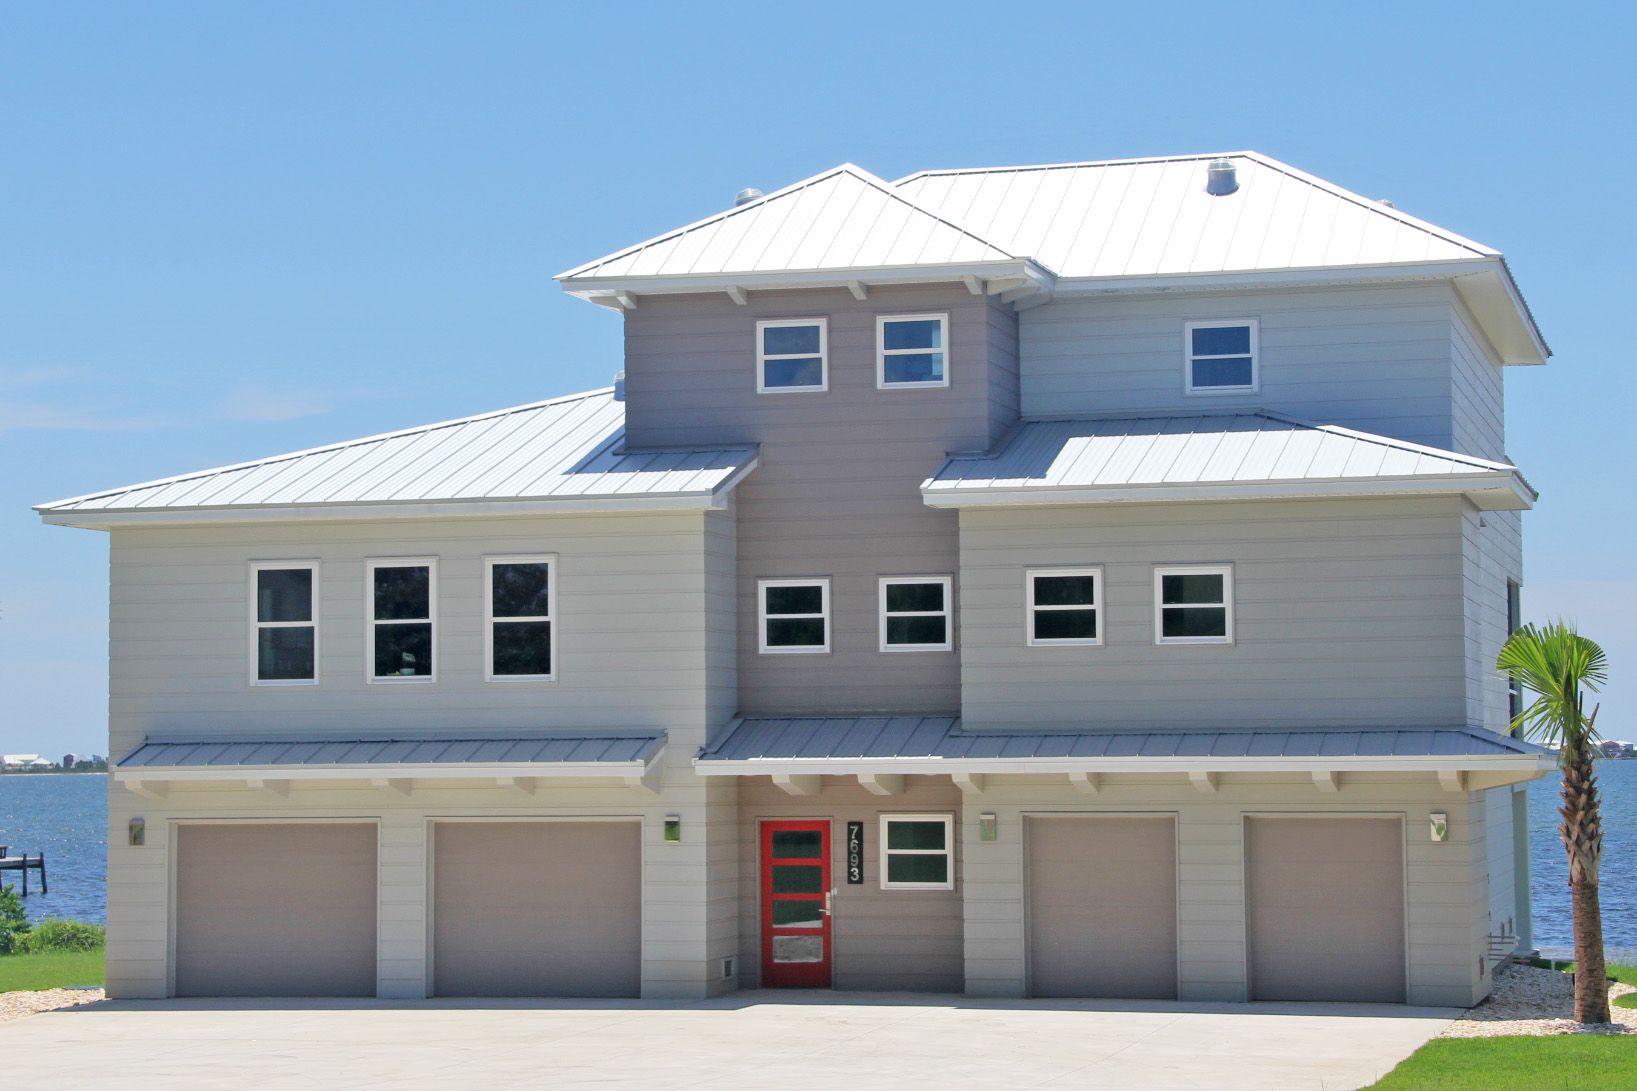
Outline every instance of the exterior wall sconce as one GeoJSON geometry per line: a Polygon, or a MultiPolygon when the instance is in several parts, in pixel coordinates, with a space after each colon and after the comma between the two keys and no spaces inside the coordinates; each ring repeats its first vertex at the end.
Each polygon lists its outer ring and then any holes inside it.
{"type": "Polygon", "coordinates": [[[681,839],[681,817],[677,815],[666,815],[663,822],[663,841],[669,843],[679,843],[681,839]]]}
{"type": "Polygon", "coordinates": [[[128,845],[132,847],[140,847],[145,845],[145,819],[139,816],[130,818],[128,825],[128,845]]]}
{"type": "Polygon", "coordinates": [[[982,813],[979,817],[979,840],[983,842],[995,842],[998,837],[998,825],[996,815],[992,813],[982,813]]]}
{"type": "Polygon", "coordinates": [[[1449,835],[1448,818],[1445,812],[1431,812],[1430,817],[1430,833],[1432,842],[1447,842],[1449,835]]]}

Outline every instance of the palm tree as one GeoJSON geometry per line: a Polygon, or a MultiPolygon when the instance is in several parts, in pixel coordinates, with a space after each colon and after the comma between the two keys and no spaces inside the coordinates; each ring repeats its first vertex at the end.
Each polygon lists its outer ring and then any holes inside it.
{"type": "Polygon", "coordinates": [[[1582,690],[1597,692],[1607,678],[1607,661],[1601,647],[1559,620],[1540,627],[1526,624],[1513,633],[1501,651],[1496,666],[1535,695],[1535,700],[1515,716],[1510,726],[1511,732],[1559,751],[1563,778],[1560,835],[1567,854],[1574,934],[1575,976],[1575,1020],[1581,1023],[1610,1023],[1599,895],[1599,869],[1602,840],[1600,810],[1593,765],[1597,742],[1595,706],[1590,716],[1585,715],[1582,690]]]}

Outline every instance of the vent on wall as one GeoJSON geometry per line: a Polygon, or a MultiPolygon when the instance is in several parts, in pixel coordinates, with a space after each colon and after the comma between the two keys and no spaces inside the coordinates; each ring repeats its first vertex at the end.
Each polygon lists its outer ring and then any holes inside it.
{"type": "Polygon", "coordinates": [[[734,965],[734,958],[730,957],[722,959],[722,975],[724,979],[731,979],[734,975],[735,966],[734,965]]]}

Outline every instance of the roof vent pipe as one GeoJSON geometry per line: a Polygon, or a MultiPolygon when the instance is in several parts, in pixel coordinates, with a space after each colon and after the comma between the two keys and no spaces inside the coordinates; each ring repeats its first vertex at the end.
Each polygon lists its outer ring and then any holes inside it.
{"type": "Polygon", "coordinates": [[[1234,161],[1222,158],[1213,160],[1208,165],[1207,193],[1213,196],[1222,196],[1234,194],[1239,188],[1234,161]]]}
{"type": "Polygon", "coordinates": [[[758,199],[764,196],[763,192],[759,189],[752,187],[748,187],[741,190],[736,194],[734,202],[735,207],[741,206],[758,199]]]}
{"type": "Polygon", "coordinates": [[[617,402],[625,402],[625,372],[622,370],[616,373],[613,384],[614,388],[613,399],[617,402]]]}

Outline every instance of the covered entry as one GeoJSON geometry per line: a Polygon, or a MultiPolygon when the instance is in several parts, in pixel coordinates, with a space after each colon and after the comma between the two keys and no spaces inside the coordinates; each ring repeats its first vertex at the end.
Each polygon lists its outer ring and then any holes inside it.
{"type": "Polygon", "coordinates": [[[1175,819],[1168,816],[1032,816],[1026,826],[1027,907],[1030,991],[1034,996],[1169,999],[1177,996],[1177,888],[1175,819]]]}
{"type": "Polygon", "coordinates": [[[374,996],[376,992],[377,829],[373,823],[185,823],[176,827],[175,904],[175,993],[179,996],[374,996]]]}
{"type": "Polygon", "coordinates": [[[612,821],[444,821],[433,824],[433,991],[441,996],[635,997],[641,993],[641,824],[634,820],[612,821]]]}
{"type": "Polygon", "coordinates": [[[1404,1002],[1406,998],[1403,824],[1399,815],[1376,817],[1249,816],[1245,822],[1245,851],[1249,992],[1253,1000],[1404,1002]]]}

